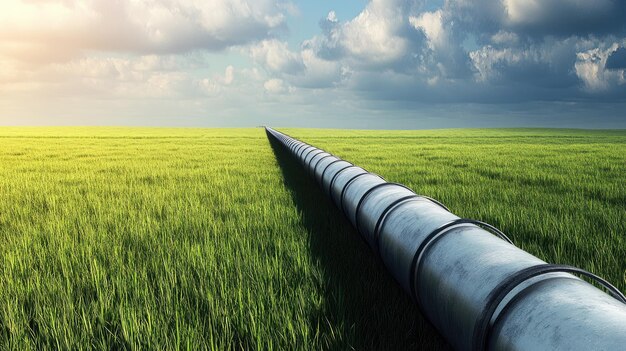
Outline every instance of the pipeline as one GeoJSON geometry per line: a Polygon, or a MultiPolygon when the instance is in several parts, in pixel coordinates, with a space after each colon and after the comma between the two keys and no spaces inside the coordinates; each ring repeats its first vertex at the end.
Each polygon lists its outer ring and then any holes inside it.
{"type": "Polygon", "coordinates": [[[574,267],[547,263],[513,245],[507,236],[489,224],[456,216],[436,200],[417,194],[401,184],[386,182],[383,178],[317,148],[268,127],[266,135],[281,145],[299,162],[350,221],[406,292],[412,296],[423,314],[456,350],[626,350],[626,297],[616,288],[596,275],[574,267]],[[607,289],[608,294],[578,276],[584,277],[607,289]]]}

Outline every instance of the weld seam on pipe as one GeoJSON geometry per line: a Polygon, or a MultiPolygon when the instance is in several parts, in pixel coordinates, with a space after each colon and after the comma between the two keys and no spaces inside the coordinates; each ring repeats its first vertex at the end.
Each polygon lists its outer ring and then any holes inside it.
{"type": "MultiPolygon", "coordinates": [[[[465,218],[461,218],[449,222],[439,227],[427,235],[418,248],[413,257],[410,271],[416,272],[410,276],[410,282],[411,294],[417,303],[419,308],[422,309],[422,303],[416,291],[419,281],[418,272],[420,271],[424,258],[427,254],[430,247],[443,236],[449,233],[455,227],[466,225],[485,225],[485,223],[480,221],[465,218]]],[[[495,235],[510,244],[514,245],[512,241],[503,233],[497,229],[495,229],[495,235]]]]}
{"type": "MultiPolygon", "coordinates": [[[[607,281],[600,277],[583,269],[566,265],[550,264],[544,264],[527,268],[512,275],[493,290],[489,296],[482,313],[474,330],[474,339],[476,343],[473,347],[474,350],[485,350],[487,346],[488,335],[491,329],[489,325],[496,311],[505,299],[514,289],[530,279],[540,275],[557,272],[576,273],[587,277],[595,281],[607,289],[614,298],[626,304],[626,297],[620,291],[607,281]]],[[[496,320],[502,315],[510,301],[502,308],[496,320]]]]}
{"type": "Polygon", "coordinates": [[[322,151],[316,148],[311,146],[311,149],[305,152],[303,157],[299,160],[303,165],[304,163],[304,161],[312,151],[322,151]]]}
{"type": "Polygon", "coordinates": [[[319,186],[323,189],[324,187],[324,183],[325,179],[324,179],[327,169],[338,162],[335,161],[341,161],[341,160],[334,156],[332,156],[324,160],[322,160],[316,165],[314,174],[319,186]]]}
{"type": "Polygon", "coordinates": [[[305,146],[307,145],[303,143],[301,144],[293,150],[295,154],[296,153],[297,154],[300,149],[305,146]]]}
{"type": "Polygon", "coordinates": [[[317,167],[321,161],[325,159],[330,157],[334,157],[333,155],[329,154],[320,158],[316,161],[314,165],[311,162],[311,174],[314,175],[317,167]]]}
{"type": "MultiPolygon", "coordinates": [[[[326,172],[330,166],[331,167],[333,164],[341,162],[348,162],[343,160],[338,158],[338,159],[332,162],[326,166],[322,172],[321,177],[321,184],[323,187],[323,183],[325,176],[326,172]]],[[[350,167],[351,164],[347,166],[345,167],[350,167]]],[[[330,193],[330,190],[329,191],[330,193]]]]}
{"type": "Polygon", "coordinates": [[[304,153],[306,149],[311,148],[313,147],[307,144],[303,144],[303,147],[298,148],[296,154],[298,158],[300,157],[302,153],[304,153]]]}
{"type": "MultiPolygon", "coordinates": [[[[338,170],[333,176],[330,180],[329,182],[328,193],[332,200],[332,190],[335,180],[339,174],[340,174],[345,170],[352,167],[356,167],[354,165],[350,164],[338,170]]],[[[342,161],[347,162],[347,161],[342,160],[342,161]]]]}
{"type": "MultiPolygon", "coordinates": [[[[363,204],[372,193],[378,189],[389,186],[396,186],[401,187],[411,192],[417,196],[413,190],[401,184],[392,182],[385,182],[387,183],[378,184],[367,190],[362,196],[358,202],[355,212],[355,227],[358,232],[362,232],[359,226],[359,215],[361,211],[363,204]]],[[[378,220],[380,220],[384,214],[384,212],[382,213],[378,220]]]]}
{"type": "Polygon", "coordinates": [[[308,154],[306,159],[305,157],[303,164],[305,167],[305,171],[310,174],[309,169],[310,171],[310,164],[313,159],[319,155],[323,154],[326,152],[325,151],[318,149],[308,154]]]}
{"type": "Polygon", "coordinates": [[[300,160],[299,158],[306,152],[310,149],[315,149],[312,146],[308,145],[306,145],[306,146],[302,148],[298,151],[298,155],[296,157],[297,161],[300,162],[300,160]]]}
{"type": "Polygon", "coordinates": [[[341,201],[341,203],[340,207],[344,213],[344,214],[348,215],[347,211],[345,207],[345,201],[344,203],[343,199],[345,196],[347,189],[359,178],[363,176],[372,175],[377,176],[384,180],[382,177],[376,174],[372,173],[367,172],[363,173],[354,176],[343,186],[340,197],[341,201]]]}
{"type": "Polygon", "coordinates": [[[431,197],[426,196],[424,195],[420,195],[423,197],[438,205],[447,211],[451,213],[450,209],[442,203],[439,201],[431,197]]]}
{"type": "Polygon", "coordinates": [[[348,166],[342,169],[335,174],[331,180],[330,185],[329,193],[331,193],[331,198],[333,197],[332,194],[332,189],[334,185],[335,181],[340,174],[350,168],[359,168],[358,166],[352,165],[350,166],[348,166]]]}
{"type": "Polygon", "coordinates": [[[311,147],[308,151],[307,150],[301,159],[300,162],[303,166],[306,164],[306,158],[314,152],[323,152],[323,151],[314,147],[311,147]]]}
{"type": "Polygon", "coordinates": [[[306,169],[310,176],[312,173],[313,165],[313,161],[317,159],[319,160],[320,157],[330,156],[331,155],[323,151],[322,152],[314,154],[307,162],[305,169],[306,169]]]}
{"type": "Polygon", "coordinates": [[[328,164],[324,169],[321,174],[321,177],[322,183],[325,175],[325,174],[329,167],[331,167],[333,164],[344,161],[340,159],[338,159],[328,164]]]}
{"type": "Polygon", "coordinates": [[[423,313],[456,349],[477,351],[488,348],[498,350],[527,350],[565,348],[585,351],[591,348],[618,349],[626,345],[626,296],[603,279],[581,269],[567,266],[548,264],[509,243],[510,239],[498,229],[486,223],[456,216],[442,203],[427,196],[418,195],[406,186],[386,182],[384,178],[341,159],[323,150],[266,127],[267,133],[286,148],[319,183],[335,204],[350,220],[362,237],[381,258],[394,277],[414,299],[423,313]],[[606,293],[570,273],[579,274],[599,282],[610,294],[606,293]],[[341,161],[347,162],[344,167],[330,167],[341,161]],[[322,160],[335,157],[330,163],[322,160]],[[498,236],[501,240],[489,239],[498,236]],[[325,185],[329,177],[327,190],[325,185]]]}
{"type": "MultiPolygon", "coordinates": [[[[414,195],[410,195],[397,199],[386,207],[383,211],[378,219],[373,232],[373,237],[376,248],[379,249],[379,237],[380,231],[385,221],[388,216],[388,214],[398,207],[398,206],[411,200],[416,201],[425,199],[424,197],[416,194],[414,195]]],[[[377,249],[377,254],[380,256],[380,253],[377,249]]]]}

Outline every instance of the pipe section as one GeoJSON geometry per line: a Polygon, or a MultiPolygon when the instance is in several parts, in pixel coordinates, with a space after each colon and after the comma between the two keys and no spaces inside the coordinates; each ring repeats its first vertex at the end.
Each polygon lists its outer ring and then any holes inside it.
{"type": "Polygon", "coordinates": [[[573,267],[549,264],[513,245],[503,233],[489,224],[456,216],[436,200],[417,194],[403,185],[387,182],[382,178],[316,147],[290,137],[271,128],[266,128],[267,136],[276,141],[298,161],[346,216],[400,284],[414,299],[422,312],[456,350],[618,350],[626,348],[626,297],[608,282],[588,272],[573,267]],[[610,295],[578,277],[583,275],[606,289],[610,295]]]}

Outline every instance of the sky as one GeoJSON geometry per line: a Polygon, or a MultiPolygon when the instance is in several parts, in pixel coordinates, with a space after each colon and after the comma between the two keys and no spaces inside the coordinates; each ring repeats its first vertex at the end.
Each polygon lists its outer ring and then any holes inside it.
{"type": "Polygon", "coordinates": [[[620,0],[293,0],[1,0],[0,5],[0,125],[101,125],[246,127],[265,125],[287,127],[420,129],[463,127],[533,127],[626,128],[626,1],[620,0]]]}

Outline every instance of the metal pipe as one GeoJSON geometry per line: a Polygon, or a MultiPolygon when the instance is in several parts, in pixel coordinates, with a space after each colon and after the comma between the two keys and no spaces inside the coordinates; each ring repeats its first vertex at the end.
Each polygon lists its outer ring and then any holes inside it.
{"type": "Polygon", "coordinates": [[[319,161],[326,157],[328,157],[333,156],[326,152],[322,152],[320,153],[316,153],[311,157],[310,158],[306,166],[306,168],[310,175],[312,175],[316,166],[319,161]]]}
{"type": "Polygon", "coordinates": [[[360,167],[356,166],[352,166],[337,173],[334,178],[331,182],[331,198],[339,208],[343,211],[343,199],[344,191],[347,185],[355,179],[361,176],[368,174],[366,170],[360,167]]]}
{"type": "Polygon", "coordinates": [[[549,264],[513,245],[505,235],[492,225],[469,219],[459,218],[438,201],[417,194],[403,185],[386,182],[383,178],[308,144],[299,141],[270,128],[266,128],[268,136],[281,144],[305,167],[378,255],[399,284],[412,296],[425,316],[456,350],[617,350],[626,348],[626,297],[609,283],[592,274],[573,267],[549,264]],[[605,287],[612,296],[581,279],[577,275],[586,277],[605,287]]]}
{"type": "Polygon", "coordinates": [[[319,185],[322,185],[322,178],[327,168],[332,164],[336,162],[340,162],[342,161],[338,158],[334,156],[331,155],[319,161],[316,165],[313,173],[316,180],[319,185]]]}
{"type": "Polygon", "coordinates": [[[343,160],[339,159],[328,165],[326,169],[322,172],[321,179],[322,187],[328,196],[330,196],[331,190],[331,183],[334,179],[337,174],[342,171],[349,167],[353,166],[352,164],[343,160]]]}

